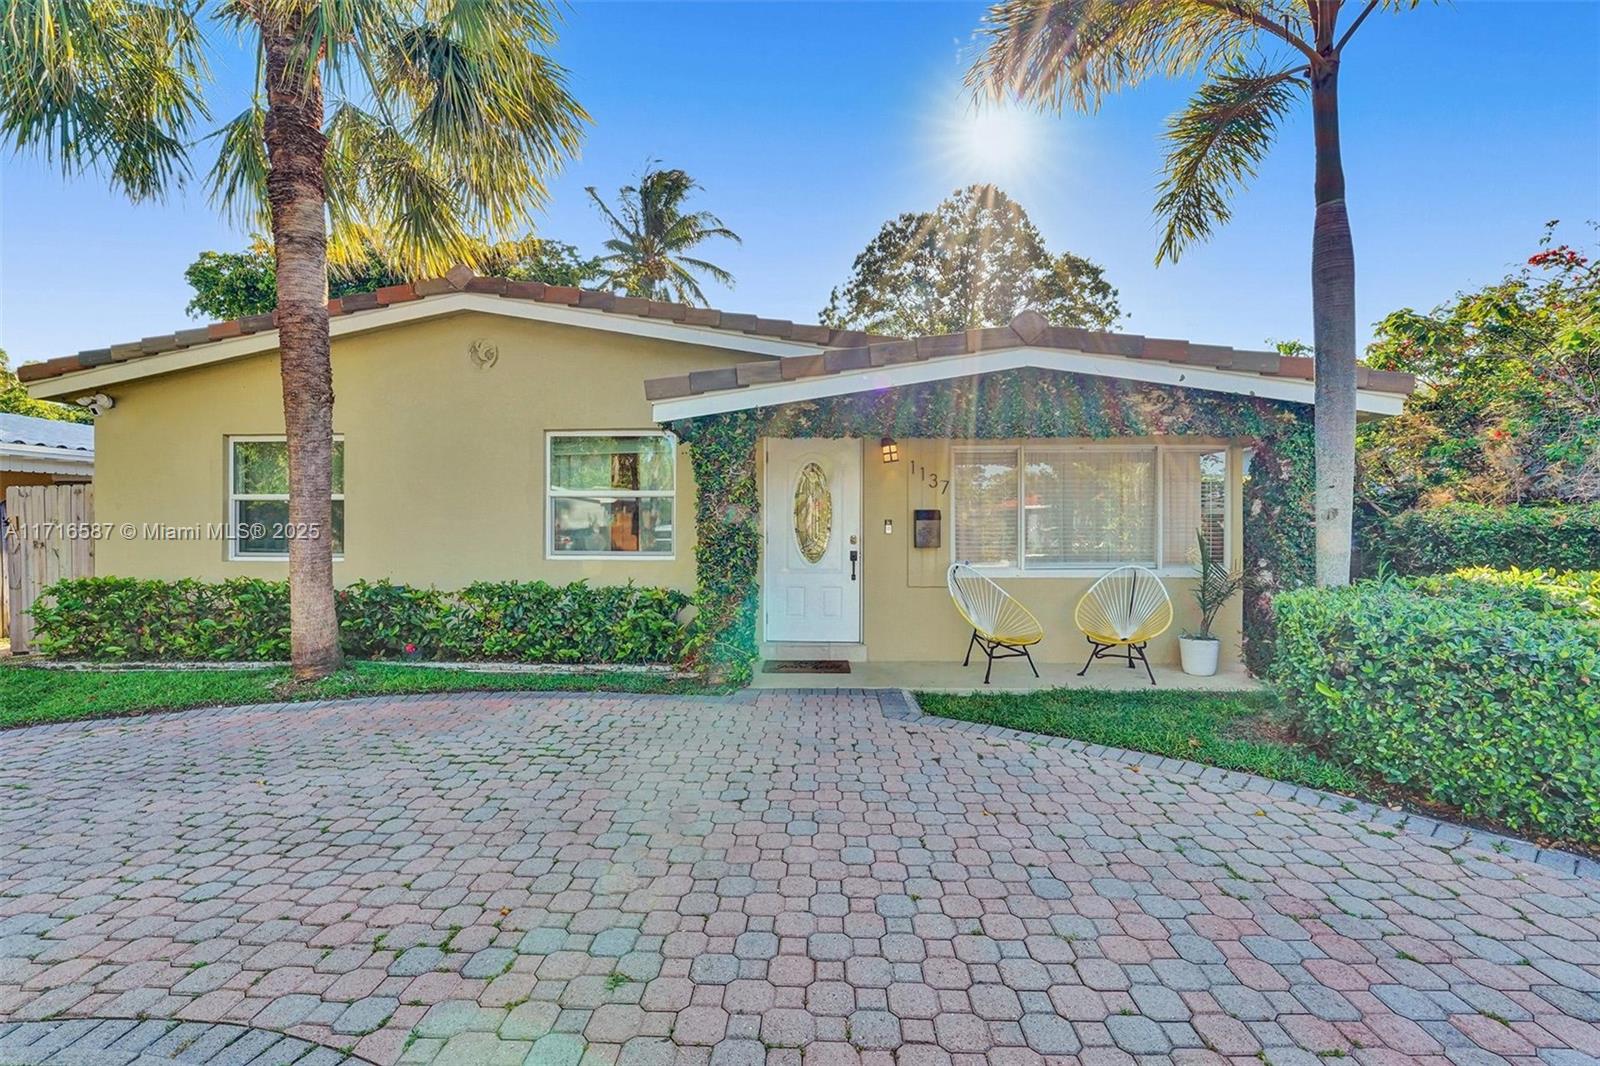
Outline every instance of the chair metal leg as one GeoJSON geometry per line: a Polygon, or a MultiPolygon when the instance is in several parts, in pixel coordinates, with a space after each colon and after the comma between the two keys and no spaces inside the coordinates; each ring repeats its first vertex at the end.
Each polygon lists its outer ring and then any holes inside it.
{"type": "Polygon", "coordinates": [[[963,666],[965,667],[970,665],[970,655],[972,648],[979,638],[975,629],[970,640],[966,655],[964,659],[963,666]]]}
{"type": "Polygon", "coordinates": [[[1028,661],[1030,666],[1036,679],[1040,677],[1039,673],[1027,647],[1023,646],[1021,650],[1024,656],[1028,661]]]}
{"type": "Polygon", "coordinates": [[[1079,671],[1077,676],[1081,677],[1085,676],[1089,667],[1099,655],[1101,646],[1091,642],[1092,648],[1090,655],[1082,670],[1079,671]]]}
{"type": "Polygon", "coordinates": [[[1153,670],[1148,661],[1145,651],[1144,644],[1137,646],[1139,658],[1145,666],[1152,686],[1156,686],[1156,681],[1153,674],[1153,670]]]}
{"type": "Polygon", "coordinates": [[[986,669],[984,683],[986,685],[990,684],[990,678],[995,657],[994,654],[994,647],[991,643],[985,649],[988,659],[986,669]]]}

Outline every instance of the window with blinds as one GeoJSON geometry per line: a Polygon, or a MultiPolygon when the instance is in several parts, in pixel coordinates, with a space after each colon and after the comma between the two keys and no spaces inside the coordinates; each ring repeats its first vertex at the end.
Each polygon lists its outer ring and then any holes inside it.
{"type": "Polygon", "coordinates": [[[952,539],[955,558],[979,566],[1022,572],[1097,570],[1132,564],[1168,569],[1186,569],[1197,565],[1197,530],[1205,533],[1210,552],[1220,561],[1227,561],[1227,453],[1190,448],[1042,445],[1019,447],[978,446],[954,448],[952,486],[952,539]]]}
{"type": "Polygon", "coordinates": [[[1128,563],[1156,566],[1156,450],[1104,450],[1028,448],[1025,463],[1025,569],[1108,567],[1128,563]]]}
{"type": "Polygon", "coordinates": [[[1198,565],[1198,533],[1203,534],[1213,561],[1226,565],[1226,452],[1170,449],[1163,452],[1163,558],[1165,567],[1198,565]]]}
{"type": "Polygon", "coordinates": [[[955,557],[978,566],[1015,568],[1019,566],[1018,483],[1018,448],[972,448],[957,450],[954,456],[952,482],[953,500],[953,540],[955,557]]]}

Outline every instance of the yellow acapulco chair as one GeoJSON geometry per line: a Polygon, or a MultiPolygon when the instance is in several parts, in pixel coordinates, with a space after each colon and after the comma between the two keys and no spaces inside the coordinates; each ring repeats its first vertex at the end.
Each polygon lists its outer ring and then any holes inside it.
{"type": "Polygon", "coordinates": [[[1087,590],[1074,609],[1074,620],[1092,646],[1091,654],[1078,676],[1084,676],[1094,661],[1100,657],[1125,658],[1129,669],[1134,669],[1135,657],[1145,665],[1152,685],[1157,684],[1145,653],[1147,642],[1164,632],[1173,622],[1172,602],[1159,577],[1151,570],[1138,566],[1122,566],[1104,575],[1087,590]],[[1126,655],[1109,654],[1122,647],[1126,655]]]}
{"type": "Polygon", "coordinates": [[[984,651],[988,659],[984,682],[989,685],[993,663],[997,658],[1022,657],[1027,659],[1035,677],[1040,677],[1028,649],[1044,638],[1043,628],[1032,613],[991,579],[967,564],[957,562],[947,571],[947,586],[958,612],[973,629],[963,666],[970,665],[971,651],[975,645],[984,651]]]}

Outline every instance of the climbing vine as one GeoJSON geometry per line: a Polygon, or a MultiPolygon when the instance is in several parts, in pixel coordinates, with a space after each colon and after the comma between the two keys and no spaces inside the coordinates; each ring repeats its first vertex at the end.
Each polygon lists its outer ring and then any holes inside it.
{"type": "Polygon", "coordinates": [[[1250,440],[1254,453],[1244,491],[1244,556],[1250,583],[1244,606],[1245,661],[1260,674],[1272,657],[1272,598],[1280,591],[1309,583],[1313,574],[1313,440],[1310,407],[1283,402],[1034,369],[1024,369],[679,421],[670,426],[687,444],[697,486],[697,621],[687,654],[693,667],[735,684],[749,679],[756,656],[760,514],[755,449],[761,436],[964,439],[1069,438],[1188,435],[1250,440]]]}

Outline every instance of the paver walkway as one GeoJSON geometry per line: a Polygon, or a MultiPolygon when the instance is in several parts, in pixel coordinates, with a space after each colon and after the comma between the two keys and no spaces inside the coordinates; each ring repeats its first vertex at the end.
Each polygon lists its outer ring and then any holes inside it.
{"type": "MultiPolygon", "coordinates": [[[[380,1063],[693,1066],[1032,1066],[1045,1062],[1311,1063],[1345,1055],[1363,1063],[1533,1063],[1554,1066],[1600,1063],[1600,883],[1468,848],[1446,850],[1419,837],[1287,801],[1065,751],[961,733],[934,720],[891,721],[873,694],[748,693],[734,697],[425,697],[284,708],[218,710],[0,732],[0,1063],[40,1061],[41,1038],[71,1048],[62,1029],[28,1019],[161,1019],[197,1023],[190,1035],[221,1043],[211,1063],[289,1061],[287,1037],[380,1063]]],[[[114,1053],[80,1062],[139,1062],[106,1027],[88,1024],[114,1053]]]]}

